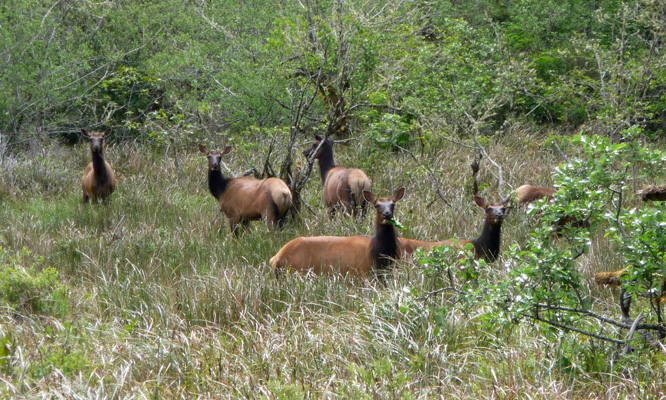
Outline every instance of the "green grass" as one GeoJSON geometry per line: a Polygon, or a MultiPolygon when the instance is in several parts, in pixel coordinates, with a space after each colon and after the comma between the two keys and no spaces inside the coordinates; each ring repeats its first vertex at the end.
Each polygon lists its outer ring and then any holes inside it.
{"type": "MultiPolygon", "coordinates": [[[[236,239],[206,186],[206,162],[195,148],[179,151],[180,173],[164,150],[127,145],[107,148],[107,157],[117,172],[119,186],[108,204],[81,204],[80,178],[88,158],[87,147],[64,148],[52,143],[39,159],[6,157],[0,175],[0,240],[3,274],[10,264],[36,273],[53,266],[66,297],[40,291],[44,301],[59,302],[55,306],[29,312],[5,302],[0,313],[0,394],[5,398],[65,397],[70,398],[100,398],[249,397],[294,399],[307,398],[646,398],[660,394],[664,368],[659,361],[638,359],[609,367],[613,349],[577,336],[525,324],[510,330],[488,329],[481,321],[484,310],[457,306],[448,295],[430,298],[428,303],[448,310],[443,321],[435,326],[424,302],[413,298],[407,289],[434,290],[442,284],[425,277],[415,265],[402,262],[385,285],[349,280],[337,276],[307,277],[289,274],[276,279],[267,261],[285,243],[298,235],[348,235],[372,233],[372,215],[359,222],[341,216],[330,221],[321,200],[321,184],[316,170],[303,196],[311,209],[276,233],[257,222],[236,239]]],[[[439,188],[451,206],[438,199],[429,176],[406,154],[375,152],[358,145],[335,149],[338,164],[363,167],[373,181],[374,193],[383,196],[404,185],[408,195],[396,206],[396,217],[406,228],[404,236],[428,240],[475,237],[480,232],[484,215],[469,196],[471,151],[441,141],[423,151],[429,167],[437,174],[439,188]]],[[[550,185],[550,173],[560,160],[533,137],[529,143],[505,136],[487,145],[491,157],[503,167],[504,180],[515,188],[524,183],[550,185]]],[[[621,268],[608,241],[596,236],[590,253],[581,258],[580,269],[588,279],[584,286],[600,310],[618,314],[611,290],[598,288],[590,280],[597,271],[621,268]]],[[[503,227],[503,248],[526,240],[534,220],[514,209],[503,227]]],[[[486,200],[498,201],[496,171],[484,160],[479,177],[486,200]]],[[[225,162],[236,174],[244,170],[254,155],[231,154],[225,162]]],[[[501,261],[488,266],[487,279],[498,279],[506,274],[501,261]]]]}

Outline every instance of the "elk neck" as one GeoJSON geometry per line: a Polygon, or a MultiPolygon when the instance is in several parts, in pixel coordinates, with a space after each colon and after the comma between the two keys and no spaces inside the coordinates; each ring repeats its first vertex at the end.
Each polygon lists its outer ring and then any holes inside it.
{"type": "Polygon", "coordinates": [[[397,258],[398,252],[397,235],[394,226],[391,224],[385,224],[377,220],[376,225],[376,231],[371,241],[371,254],[377,268],[381,269],[385,269],[391,264],[392,260],[397,258]]]}
{"type": "Polygon", "coordinates": [[[106,167],[106,164],[103,153],[103,148],[99,148],[101,149],[97,152],[92,151],[92,157],[93,169],[96,180],[100,183],[103,183],[108,181],[110,177],[106,167]]]}
{"type": "Polygon", "coordinates": [[[499,254],[500,250],[501,222],[492,226],[489,221],[486,220],[481,234],[478,238],[472,241],[474,248],[476,258],[484,258],[491,262],[495,260],[499,254]]]}
{"type": "Polygon", "coordinates": [[[335,166],[334,161],[333,150],[331,146],[326,143],[321,147],[318,160],[322,182],[325,183],[326,177],[329,171],[335,166]]]}
{"type": "Polygon", "coordinates": [[[219,200],[220,196],[225,192],[228,183],[230,179],[223,176],[220,169],[215,170],[209,169],[208,179],[209,183],[209,189],[211,193],[215,198],[219,200]]]}

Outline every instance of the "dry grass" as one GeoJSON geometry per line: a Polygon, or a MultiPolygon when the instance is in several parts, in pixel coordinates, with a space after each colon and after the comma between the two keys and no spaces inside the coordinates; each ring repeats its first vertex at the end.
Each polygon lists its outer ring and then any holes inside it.
{"type": "MultiPolygon", "coordinates": [[[[407,288],[432,289],[434,285],[414,265],[403,262],[386,285],[349,281],[340,277],[273,276],[267,261],[286,242],[297,235],[347,235],[372,233],[371,217],[357,223],[343,216],[330,221],[321,200],[321,184],[315,172],[303,199],[313,208],[280,232],[270,232],[257,222],[238,239],[233,238],[206,186],[206,162],[195,148],[179,151],[180,171],[175,167],[172,149],[147,150],[137,145],[111,146],[106,155],[118,174],[118,185],[110,205],[82,205],[79,180],[89,155],[84,145],[69,149],[53,144],[20,157],[4,157],[1,172],[0,242],[4,263],[32,270],[55,266],[67,293],[66,312],[21,313],[10,307],[1,309],[0,341],[8,356],[0,359],[2,397],[9,398],[236,398],[241,397],[300,398],[642,398],[662,396],[663,370],[654,359],[655,368],[644,368],[644,360],[592,372],[567,357],[576,352],[584,354],[609,351],[580,337],[524,324],[509,332],[488,330],[480,321],[485,310],[452,306],[445,296],[429,300],[449,310],[438,334],[425,303],[414,299],[407,288]],[[31,255],[19,255],[27,248],[31,255]]],[[[406,154],[374,152],[360,144],[335,149],[338,164],[363,167],[373,181],[374,193],[383,196],[404,185],[408,194],[397,206],[396,217],[408,228],[404,235],[420,239],[473,238],[479,233],[484,215],[469,196],[471,151],[441,140],[424,149],[422,158],[435,173],[450,207],[436,197],[429,175],[406,154]]],[[[484,143],[491,157],[502,167],[508,190],[525,183],[550,186],[552,169],[561,161],[543,146],[543,139],[506,137],[484,143]]],[[[596,272],[621,268],[608,242],[600,236],[580,263],[588,293],[606,313],[616,312],[611,290],[594,286],[592,278],[596,272]]],[[[524,243],[533,221],[520,211],[513,211],[503,227],[503,246],[524,243]]],[[[261,152],[233,152],[226,163],[236,174],[261,161],[261,152]]],[[[480,176],[483,197],[498,201],[496,171],[485,161],[480,176]]],[[[507,274],[499,261],[487,273],[498,279],[507,274]]]]}

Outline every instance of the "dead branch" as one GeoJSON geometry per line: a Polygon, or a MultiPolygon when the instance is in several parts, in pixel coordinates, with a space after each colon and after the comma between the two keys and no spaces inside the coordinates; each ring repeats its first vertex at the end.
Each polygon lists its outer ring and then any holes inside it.
{"type": "Polygon", "coordinates": [[[640,321],[643,319],[644,315],[644,311],[642,311],[639,315],[634,321],[631,326],[630,330],[627,336],[626,342],[621,355],[626,356],[629,352],[631,347],[630,345],[637,327],[640,321]]]}
{"type": "MultiPolygon", "coordinates": [[[[631,328],[632,319],[625,319],[621,322],[615,320],[596,313],[592,311],[562,306],[557,306],[540,303],[536,305],[541,308],[552,310],[572,312],[592,317],[600,321],[622,328],[627,329],[631,328]]],[[[662,332],[666,332],[666,327],[660,325],[650,324],[640,324],[636,327],[643,330],[652,330],[662,332]]]]}
{"type": "Polygon", "coordinates": [[[544,319],[538,316],[529,315],[529,317],[535,320],[566,330],[579,333],[587,336],[602,340],[607,341],[618,344],[625,344],[625,341],[620,340],[607,337],[590,332],[585,331],[581,329],[576,328],[562,324],[552,321],[544,319]]]}

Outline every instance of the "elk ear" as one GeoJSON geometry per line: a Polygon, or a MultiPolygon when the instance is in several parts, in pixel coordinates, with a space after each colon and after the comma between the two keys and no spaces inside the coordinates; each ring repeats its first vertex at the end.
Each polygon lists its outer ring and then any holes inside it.
{"type": "Polygon", "coordinates": [[[200,144],[198,144],[198,147],[200,151],[204,154],[208,154],[208,151],[206,147],[200,144]]]}
{"type": "Polygon", "coordinates": [[[227,146],[222,152],[221,154],[222,156],[227,154],[232,150],[232,146],[227,146]]]}
{"type": "Polygon", "coordinates": [[[84,137],[88,138],[90,137],[87,131],[88,130],[86,130],[82,128],[81,130],[81,134],[82,133],[84,137]]]}
{"type": "Polygon", "coordinates": [[[476,196],[474,198],[475,203],[480,207],[484,209],[488,206],[487,205],[484,199],[480,197],[476,196]]]}
{"type": "Polygon", "coordinates": [[[405,187],[403,187],[399,189],[394,193],[393,200],[395,202],[397,202],[402,199],[405,193],[405,187]]]}
{"type": "Polygon", "coordinates": [[[368,191],[363,191],[363,195],[365,199],[365,200],[374,205],[376,204],[376,199],[372,193],[368,191]]]}
{"type": "Polygon", "coordinates": [[[320,141],[324,139],[320,136],[316,134],[313,134],[314,138],[318,141],[320,141]]]}
{"type": "Polygon", "coordinates": [[[107,129],[103,134],[103,138],[104,137],[110,136],[111,132],[111,129],[107,129]]]}

